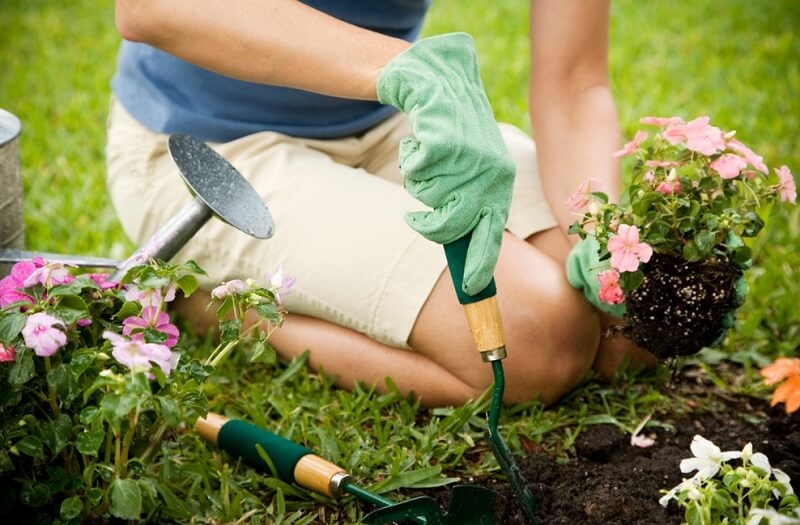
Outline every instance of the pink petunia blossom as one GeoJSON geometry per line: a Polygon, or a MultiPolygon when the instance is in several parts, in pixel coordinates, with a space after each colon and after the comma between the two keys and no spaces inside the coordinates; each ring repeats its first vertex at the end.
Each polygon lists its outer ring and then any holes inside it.
{"type": "Polygon", "coordinates": [[[685,123],[683,119],[679,117],[675,116],[671,117],[661,117],[647,116],[640,119],[641,124],[658,126],[662,127],[678,125],[685,123]]]}
{"type": "Polygon", "coordinates": [[[51,262],[37,268],[23,281],[23,286],[28,287],[37,285],[41,285],[48,289],[54,286],[64,284],[71,282],[74,278],[67,269],[67,265],[57,262],[51,262]]]}
{"type": "Polygon", "coordinates": [[[617,158],[628,156],[634,153],[638,149],[640,144],[648,138],[648,132],[639,130],[641,131],[637,131],[633,139],[627,143],[619,150],[612,155],[617,158]]]}
{"type": "Polygon", "coordinates": [[[708,116],[702,116],[684,124],[675,124],[667,126],[662,135],[668,142],[674,145],[685,142],[688,149],[704,155],[712,155],[717,152],[723,150],[726,146],[726,139],[723,133],[720,129],[709,124],[710,120],[708,116]]]}
{"type": "Polygon", "coordinates": [[[14,348],[10,346],[6,346],[0,343],[0,362],[10,362],[15,360],[16,354],[14,348]]]}
{"type": "Polygon", "coordinates": [[[149,306],[142,309],[141,317],[129,317],[124,320],[122,324],[123,328],[123,335],[136,339],[143,340],[144,336],[143,332],[147,329],[153,329],[166,335],[166,339],[162,344],[170,349],[177,343],[179,335],[179,331],[176,326],[170,323],[170,319],[168,314],[154,306],[149,306]]]}
{"type": "Polygon", "coordinates": [[[284,276],[282,265],[279,265],[278,270],[273,274],[265,274],[266,279],[270,282],[270,290],[273,294],[276,302],[278,306],[283,306],[283,302],[282,297],[292,292],[292,288],[296,280],[296,277],[284,276]]]}
{"type": "Polygon", "coordinates": [[[758,155],[752,150],[738,140],[733,139],[728,141],[728,148],[742,155],[747,162],[757,170],[764,174],[768,174],[768,168],[764,163],[762,157],[758,155]]]}
{"type": "Polygon", "coordinates": [[[65,328],[64,323],[59,319],[43,312],[38,312],[31,315],[27,318],[26,323],[21,332],[26,346],[33,349],[36,355],[42,357],[51,356],[66,343],[66,334],[57,327],[65,328]]]}
{"type": "Polygon", "coordinates": [[[791,172],[787,166],[785,165],[773,170],[778,175],[780,182],[779,190],[780,192],[780,200],[784,202],[796,203],[797,194],[795,181],[791,172]]]}
{"type": "Polygon", "coordinates": [[[240,292],[246,289],[246,286],[244,282],[238,279],[234,279],[230,281],[224,282],[212,290],[210,294],[212,298],[218,299],[222,299],[235,293],[240,292]]]}
{"type": "MultiPolygon", "coordinates": [[[[148,371],[154,364],[160,367],[165,374],[169,375],[176,363],[175,357],[169,348],[165,345],[153,343],[146,343],[142,340],[136,339],[130,339],[110,331],[104,331],[103,337],[112,343],[112,356],[121,364],[134,371],[148,371]]],[[[148,372],[148,377],[152,379],[153,375],[148,372]]]]}
{"type": "Polygon", "coordinates": [[[637,270],[640,262],[647,262],[651,258],[653,251],[651,246],[646,243],[639,242],[639,232],[637,227],[633,225],[620,224],[616,234],[610,237],[607,245],[608,250],[611,254],[611,267],[621,272],[633,272],[637,270]]]}
{"type": "Polygon", "coordinates": [[[590,178],[582,182],[576,192],[571,195],[565,202],[572,212],[581,213],[585,210],[594,199],[594,198],[591,194],[599,190],[602,183],[597,179],[593,178],[590,178]]]}
{"type": "Polygon", "coordinates": [[[0,280],[0,307],[19,301],[34,303],[33,297],[21,291],[25,288],[24,283],[27,279],[38,267],[36,261],[21,261],[13,264],[10,274],[0,280]]]}
{"type": "Polygon", "coordinates": [[[709,166],[720,174],[723,179],[732,179],[737,177],[747,166],[747,161],[742,157],[735,154],[725,153],[710,163],[709,166]]]}
{"type": "Polygon", "coordinates": [[[615,269],[611,269],[598,273],[597,277],[601,287],[598,296],[601,301],[608,304],[618,304],[623,302],[625,298],[624,293],[619,283],[619,274],[615,269]]]}

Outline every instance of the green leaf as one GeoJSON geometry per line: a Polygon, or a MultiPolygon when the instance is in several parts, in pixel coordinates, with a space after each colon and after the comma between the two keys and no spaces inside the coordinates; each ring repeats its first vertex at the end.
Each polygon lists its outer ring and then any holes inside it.
{"type": "Polygon", "coordinates": [[[22,453],[35,458],[40,459],[44,459],[44,451],[42,442],[38,436],[28,435],[21,440],[15,443],[15,447],[22,453]]]}
{"type": "Polygon", "coordinates": [[[180,421],[180,407],[174,399],[163,396],[158,396],[158,401],[161,408],[161,415],[168,424],[174,426],[178,425],[180,421]]]}
{"type": "Polygon", "coordinates": [[[0,450],[0,472],[6,472],[14,470],[14,466],[9,455],[8,451],[5,447],[0,450]]]}
{"type": "Polygon", "coordinates": [[[640,269],[635,272],[620,272],[620,280],[621,286],[624,290],[629,291],[635,290],[637,288],[642,284],[644,279],[644,274],[640,269]]]}
{"type": "Polygon", "coordinates": [[[270,303],[257,303],[254,307],[257,312],[261,317],[269,320],[276,323],[280,321],[280,317],[277,306],[273,303],[269,302],[270,303]]]}
{"type": "Polygon", "coordinates": [[[233,319],[220,322],[220,338],[223,343],[231,342],[235,340],[239,337],[241,329],[241,321],[237,319],[233,319]]]}
{"type": "Polygon", "coordinates": [[[142,510],[142,499],[140,490],[136,482],[130,479],[122,479],[118,478],[113,481],[110,488],[110,511],[113,516],[124,519],[130,519],[134,520],[140,518],[142,510]]]}
{"type": "Polygon", "coordinates": [[[192,295],[199,285],[198,280],[195,276],[191,275],[184,275],[176,281],[176,286],[183,292],[184,296],[188,297],[192,295]]]}
{"type": "Polygon", "coordinates": [[[99,450],[105,439],[105,431],[102,429],[95,429],[91,430],[87,430],[79,434],[76,440],[76,448],[81,454],[89,456],[97,456],[99,450]]]}
{"type": "Polygon", "coordinates": [[[716,243],[716,236],[714,232],[706,231],[702,231],[694,238],[694,242],[701,253],[706,254],[710,253],[714,247],[716,243]]]}
{"type": "Polygon", "coordinates": [[[91,488],[86,491],[86,499],[94,506],[98,506],[101,502],[103,497],[103,493],[102,489],[98,488],[91,488]]]}
{"type": "Polygon", "coordinates": [[[51,451],[53,456],[58,454],[71,442],[73,428],[71,418],[64,414],[60,414],[43,428],[42,436],[46,444],[51,451]]]}
{"type": "Polygon", "coordinates": [[[24,483],[21,493],[21,498],[22,502],[31,507],[38,507],[47,503],[51,495],[48,486],[42,483],[24,483]]]}
{"type": "Polygon", "coordinates": [[[123,320],[129,317],[138,316],[141,312],[141,305],[137,302],[130,301],[124,303],[120,308],[114,317],[115,320],[123,320]]]}
{"type": "Polygon", "coordinates": [[[62,501],[59,514],[60,518],[64,520],[71,520],[78,517],[83,512],[83,504],[80,498],[81,497],[73,496],[62,501]]]}
{"type": "Polygon", "coordinates": [[[55,309],[53,310],[53,314],[67,324],[72,324],[82,317],[86,317],[88,311],[88,307],[81,297],[74,295],[66,295],[61,297],[55,309]]]}
{"type": "Polygon", "coordinates": [[[9,382],[12,386],[17,387],[21,386],[29,381],[35,374],[35,366],[33,356],[33,352],[29,351],[18,352],[16,359],[9,370],[8,379],[9,382]]]}
{"type": "Polygon", "coordinates": [[[60,364],[50,370],[47,374],[47,382],[49,386],[55,390],[59,398],[68,403],[80,394],[80,390],[77,379],[74,375],[70,366],[65,364],[60,364]]]}
{"type": "Polygon", "coordinates": [[[686,244],[683,248],[683,257],[688,261],[692,262],[701,260],[703,256],[697,245],[693,242],[686,244]]]}
{"type": "Polygon", "coordinates": [[[2,317],[0,317],[0,342],[8,344],[19,335],[27,320],[27,316],[22,313],[17,312],[13,313],[3,313],[2,317]]]}
{"type": "Polygon", "coordinates": [[[108,394],[100,401],[100,409],[107,420],[112,421],[117,421],[124,418],[137,406],[138,400],[136,396],[130,395],[108,394]]]}

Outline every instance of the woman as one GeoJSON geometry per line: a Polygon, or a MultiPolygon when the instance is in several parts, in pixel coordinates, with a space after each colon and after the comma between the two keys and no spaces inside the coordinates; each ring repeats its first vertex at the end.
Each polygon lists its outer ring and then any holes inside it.
{"type": "MultiPolygon", "coordinates": [[[[531,1],[530,114],[537,144],[516,128],[495,123],[483,90],[471,38],[461,33],[417,40],[429,1],[362,2],[253,0],[231,3],[186,1],[117,0],[116,23],[122,39],[108,132],[108,184],[126,234],[138,243],[158,228],[189,198],[165,148],[168,133],[183,132],[205,140],[231,162],[260,192],[276,221],[276,234],[268,241],[254,240],[214,220],[205,226],[175,258],[196,260],[209,274],[205,290],[229,279],[257,276],[280,265],[297,278],[296,290],[284,300],[291,315],[270,341],[285,359],[309,350],[311,366],[322,369],[346,389],[361,380],[383,391],[386,377],[428,406],[459,404],[477,396],[491,384],[491,369],[477,356],[439,244],[473,233],[462,290],[471,295],[480,292],[494,274],[507,338],[506,402],[519,402],[536,398],[552,403],[574,387],[593,366],[602,377],[610,377],[625,358],[646,363],[651,357],[620,337],[600,337],[610,319],[597,312],[565,279],[564,264],[573,242],[565,232],[572,218],[563,202],[588,176],[600,180],[611,197],[619,193],[618,167],[612,154],[618,148],[619,128],[607,76],[608,2],[599,0],[531,1]]],[[[198,293],[179,305],[178,313],[206,325],[208,294],[198,293]]]]}

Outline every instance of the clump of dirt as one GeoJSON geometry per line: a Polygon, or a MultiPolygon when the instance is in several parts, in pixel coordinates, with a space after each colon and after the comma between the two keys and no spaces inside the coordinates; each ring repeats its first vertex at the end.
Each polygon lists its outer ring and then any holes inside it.
{"type": "Polygon", "coordinates": [[[742,273],[741,269],[725,261],[710,260],[699,262],[688,262],[678,257],[666,254],[654,253],[644,270],[644,280],[640,287],[626,295],[626,319],[620,330],[631,340],[662,359],[683,355],[691,355],[710,345],[722,335],[724,328],[723,322],[726,315],[737,303],[735,285],[742,273]]]}
{"type": "MultiPolygon", "coordinates": [[[[661,489],[670,489],[681,481],[680,460],[691,456],[689,446],[694,435],[699,434],[715,443],[723,450],[739,450],[750,441],[755,451],[765,453],[773,466],[783,470],[791,477],[796,493],[800,486],[800,457],[796,456],[800,447],[800,412],[788,417],[781,409],[769,407],[764,401],[753,399],[720,398],[725,406],[715,411],[693,415],[677,422],[671,430],[657,429],[655,446],[640,448],[629,445],[630,436],[623,435],[616,427],[607,425],[594,426],[584,430],[575,443],[575,453],[566,463],[538,454],[518,459],[521,470],[536,498],[536,511],[540,525],[605,525],[614,524],[637,525],[676,525],[682,522],[683,515],[673,501],[665,508],[658,503],[661,489]]],[[[495,524],[524,525],[526,521],[512,490],[506,483],[497,483],[490,486],[504,497],[495,510],[495,524]]]]}

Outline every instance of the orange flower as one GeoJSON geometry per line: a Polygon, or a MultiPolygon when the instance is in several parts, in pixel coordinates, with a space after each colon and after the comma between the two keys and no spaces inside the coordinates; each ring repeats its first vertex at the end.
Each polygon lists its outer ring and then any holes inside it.
{"type": "Polygon", "coordinates": [[[785,383],[776,389],[771,400],[771,407],[781,402],[785,403],[786,414],[790,414],[800,409],[800,358],[780,358],[771,364],[761,369],[760,374],[764,379],[765,384],[770,385],[775,384],[785,379],[785,383]]]}

